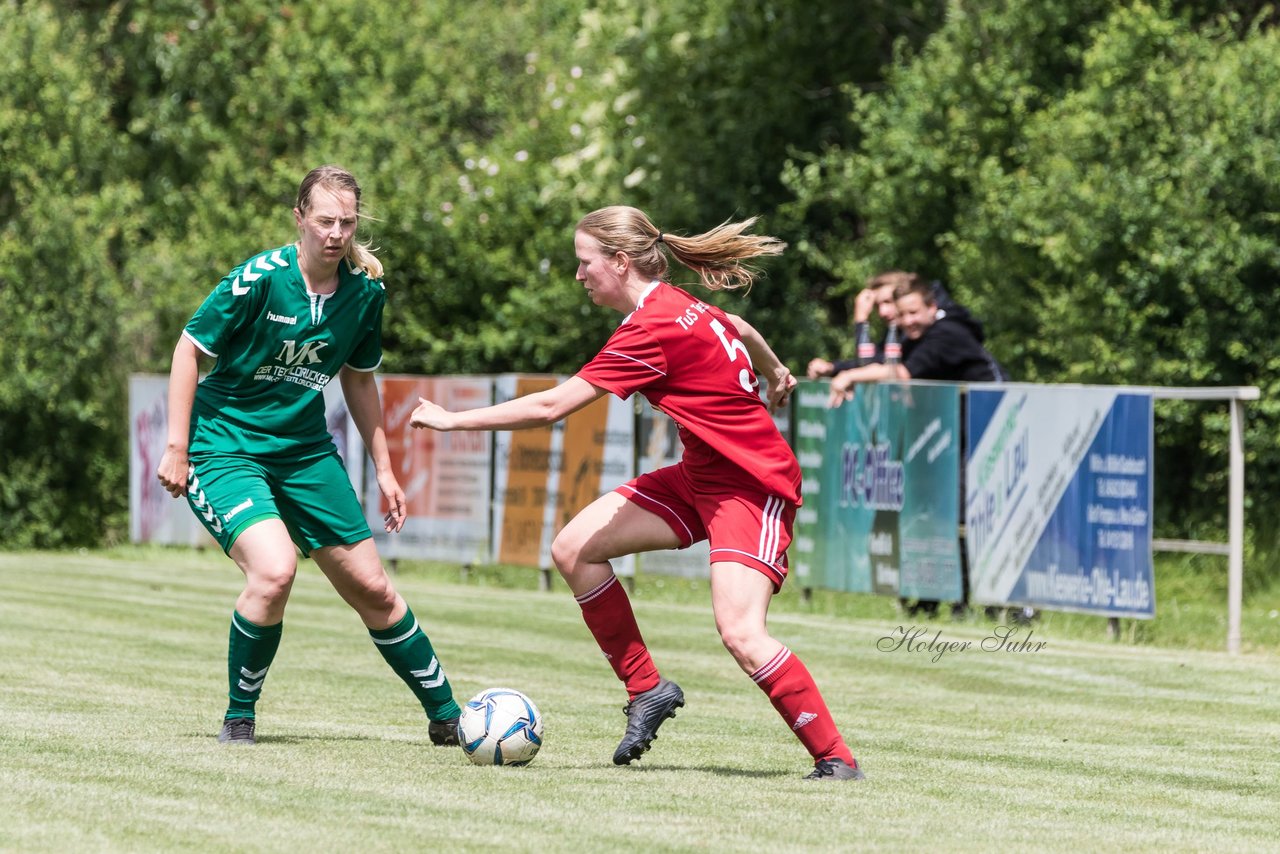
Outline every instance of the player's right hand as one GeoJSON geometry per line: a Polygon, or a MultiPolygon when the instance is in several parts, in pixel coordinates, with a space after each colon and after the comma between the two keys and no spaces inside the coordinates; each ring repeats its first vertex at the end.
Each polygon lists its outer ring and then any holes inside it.
{"type": "Polygon", "coordinates": [[[175,498],[185,496],[191,472],[188,456],[185,450],[178,450],[171,448],[166,448],[157,470],[157,476],[163,488],[175,498]]]}
{"type": "Polygon", "coordinates": [[[411,415],[410,423],[411,427],[422,429],[449,430],[451,418],[454,414],[435,403],[420,397],[420,404],[411,415]]]}

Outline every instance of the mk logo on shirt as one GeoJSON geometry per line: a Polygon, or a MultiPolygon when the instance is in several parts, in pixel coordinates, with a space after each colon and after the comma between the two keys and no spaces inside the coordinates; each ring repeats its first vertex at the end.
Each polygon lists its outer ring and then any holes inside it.
{"type": "Polygon", "coordinates": [[[323,348],[328,346],[328,342],[320,341],[305,341],[299,349],[295,340],[286,340],[281,351],[276,357],[277,361],[281,361],[290,366],[307,365],[319,363],[321,359],[318,352],[323,348]]]}

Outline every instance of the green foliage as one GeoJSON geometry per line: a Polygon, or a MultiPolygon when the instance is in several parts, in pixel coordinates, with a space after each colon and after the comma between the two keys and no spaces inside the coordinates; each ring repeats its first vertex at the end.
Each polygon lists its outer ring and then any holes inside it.
{"type": "MultiPolygon", "coordinates": [[[[973,301],[1000,331],[1001,354],[1028,379],[1175,386],[1258,385],[1264,399],[1248,409],[1251,482],[1271,484],[1280,472],[1280,451],[1274,443],[1280,386],[1274,367],[1280,355],[1272,329],[1280,301],[1274,287],[1280,260],[1274,234],[1280,197],[1280,116],[1271,97],[1280,81],[1280,34],[1267,30],[1239,43],[1216,32],[1199,33],[1144,7],[1114,14],[1087,53],[1079,88],[1028,123],[1025,156],[1014,169],[988,168],[965,223],[956,228],[944,254],[956,281],[970,283],[1019,282],[1026,302],[975,294],[973,301]]],[[[1187,495],[1198,495],[1199,514],[1176,506],[1166,508],[1185,524],[1223,517],[1225,482],[1225,404],[1184,425],[1168,424],[1160,442],[1167,451],[1158,469],[1163,495],[1185,505],[1187,495]]],[[[1269,504],[1266,489],[1251,492],[1269,504]]]]}
{"type": "Polygon", "coordinates": [[[5,3],[0,6],[0,238],[0,405],[0,541],[9,546],[49,546],[114,538],[126,523],[127,473],[123,373],[109,370],[122,346],[119,329],[111,321],[121,316],[123,293],[120,272],[123,257],[139,226],[141,196],[122,167],[126,146],[108,119],[112,105],[99,86],[115,79],[119,68],[99,60],[99,44],[71,22],[63,24],[38,6],[23,11],[5,3]]]}
{"type": "MultiPolygon", "coordinates": [[[[1171,386],[1258,385],[1264,400],[1249,407],[1248,447],[1253,519],[1275,508],[1273,484],[1280,472],[1276,367],[1280,354],[1271,328],[1279,304],[1273,284],[1280,266],[1275,234],[1280,150],[1274,92],[1280,80],[1280,47],[1275,30],[1198,5],[1037,0],[974,11],[969,4],[953,3],[948,20],[919,53],[902,53],[893,65],[887,90],[859,96],[852,117],[863,133],[858,145],[792,164],[787,176],[800,205],[844,205],[866,219],[866,236],[850,245],[841,234],[815,234],[812,242],[851,287],[875,269],[904,266],[941,279],[989,325],[992,349],[1019,380],[1171,386]]],[[[1225,405],[1161,404],[1158,517],[1180,533],[1225,526],[1225,405]]]]}
{"type": "MultiPolygon", "coordinates": [[[[875,2],[736,2],[638,4],[627,0],[615,0],[584,16],[578,41],[586,58],[584,78],[600,82],[580,114],[581,144],[573,159],[598,177],[594,196],[583,196],[596,204],[630,203],[647,211],[663,230],[689,235],[729,219],[761,215],[757,230],[784,238],[793,248],[784,258],[761,265],[766,276],[750,294],[715,295],[714,301],[750,317],[784,359],[802,365],[822,343],[817,332],[831,319],[824,295],[832,283],[829,272],[801,251],[809,231],[839,229],[846,220],[840,211],[809,207],[796,217],[779,208],[790,198],[780,168],[791,152],[852,142],[857,126],[847,121],[851,86],[876,86],[897,39],[918,44],[941,19],[941,3],[924,1],[890,4],[875,2]]],[[[844,306],[836,306],[832,316],[843,327],[844,306]]]]}
{"type": "MultiPolygon", "coordinates": [[[[849,297],[877,269],[906,266],[943,280],[988,323],[993,350],[1021,379],[1174,385],[1259,384],[1264,399],[1249,408],[1251,520],[1274,506],[1280,476],[1278,346],[1268,324],[1275,313],[1277,152],[1277,41],[1265,2],[1030,0],[1024,3],[884,2],[541,0],[273,4],[0,1],[0,439],[0,538],[6,545],[92,543],[119,536],[125,513],[125,378],[131,370],[163,370],[182,325],[223,272],[258,250],[293,239],[292,195],[304,171],[324,161],[347,165],[365,186],[363,231],[388,267],[387,370],[430,373],[575,370],[606,337],[616,319],[587,303],[573,277],[572,225],[591,208],[621,202],[645,208],[665,230],[692,233],[733,217],[761,215],[760,229],[792,245],[749,296],[719,295],[717,301],[745,313],[797,369],[814,354],[846,352],[849,297]]],[[[1161,403],[1160,511],[1182,534],[1221,526],[1226,426],[1222,406],[1161,403]]],[[[1255,537],[1260,553],[1271,551],[1268,528],[1255,537]]]]}

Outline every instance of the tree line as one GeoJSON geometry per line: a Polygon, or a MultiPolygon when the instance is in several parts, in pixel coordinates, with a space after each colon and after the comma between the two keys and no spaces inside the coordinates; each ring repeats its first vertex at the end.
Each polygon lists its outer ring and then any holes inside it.
{"type": "MultiPolygon", "coordinates": [[[[573,277],[572,224],[605,203],[641,206],[663,230],[690,233],[749,214],[791,246],[750,294],[716,298],[751,318],[795,371],[815,355],[848,355],[850,298],[873,272],[902,267],[939,280],[987,323],[989,345],[1018,381],[1260,386],[1247,426],[1251,548],[1275,554],[1274,527],[1261,524],[1280,496],[1275,279],[1280,182],[1280,51],[1270,3],[1079,0],[857,0],[707,0],[562,0],[229,4],[199,0],[0,2],[0,540],[9,548],[111,543],[127,533],[127,374],[163,370],[183,323],[224,272],[258,250],[292,240],[291,195],[308,167],[339,162],[361,179],[370,220],[362,226],[389,270],[385,370],[428,374],[573,370],[594,352],[614,320],[585,301],[573,277]]],[[[1226,411],[1223,405],[1159,402],[1157,478],[1161,536],[1213,535],[1225,526],[1226,411]]]]}

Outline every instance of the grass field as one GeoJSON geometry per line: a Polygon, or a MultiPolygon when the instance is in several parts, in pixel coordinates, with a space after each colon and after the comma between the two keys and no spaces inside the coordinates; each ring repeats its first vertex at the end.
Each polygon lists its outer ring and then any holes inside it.
{"type": "Polygon", "coordinates": [[[566,593],[458,583],[438,574],[402,572],[396,581],[431,635],[461,699],[495,684],[520,688],[536,700],[546,717],[546,745],[531,767],[474,768],[457,749],[431,748],[420,708],[378,656],[362,627],[309,562],[303,564],[286,617],[284,641],[259,706],[259,744],[249,748],[220,747],[214,739],[224,704],[228,621],[240,574],[219,554],[141,549],[79,554],[0,554],[0,851],[668,851],[1027,850],[1274,851],[1280,842],[1280,659],[1256,645],[1247,655],[1074,640],[1037,627],[1041,649],[983,651],[990,625],[801,613],[779,606],[770,626],[813,670],[869,779],[853,785],[803,782],[809,758],[718,643],[707,602],[692,596],[635,595],[637,615],[660,667],[684,687],[688,703],[637,767],[615,768],[609,758],[624,725],[622,693],[566,593]],[[888,648],[899,627],[974,646],[946,653],[888,648]]]}

